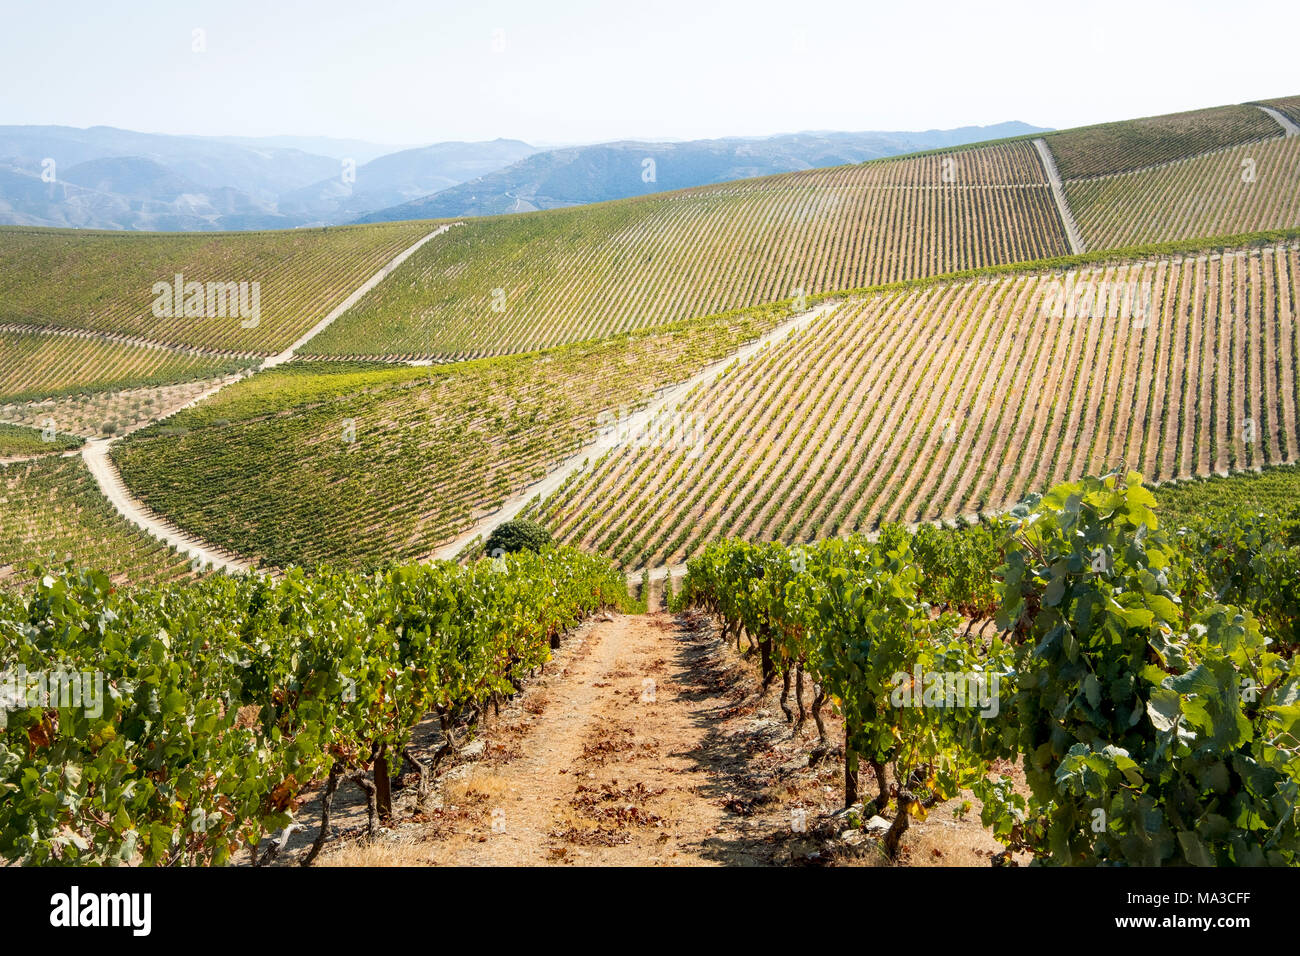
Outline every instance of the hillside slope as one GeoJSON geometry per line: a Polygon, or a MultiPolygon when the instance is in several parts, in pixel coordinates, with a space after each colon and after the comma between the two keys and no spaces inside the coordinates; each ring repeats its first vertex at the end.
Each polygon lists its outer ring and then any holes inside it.
{"type": "Polygon", "coordinates": [[[374,226],[260,233],[192,234],[141,234],[0,228],[0,322],[40,328],[82,329],[131,336],[161,344],[238,353],[271,354],[289,345],[389,260],[435,227],[427,223],[399,223],[374,226]],[[189,292],[164,315],[155,315],[156,283],[174,285],[177,274],[205,286],[198,315],[185,315],[189,292]],[[209,313],[207,284],[246,283],[247,315],[209,313]],[[258,299],[253,301],[253,283],[257,283],[258,299]]]}
{"type": "Polygon", "coordinates": [[[1146,170],[1065,182],[1065,192],[1089,249],[1103,249],[1257,231],[1300,228],[1300,137],[1292,136],[1243,145],[1146,170]]]}
{"type": "Polygon", "coordinates": [[[1062,178],[1077,179],[1123,172],[1180,159],[1215,150],[1281,136],[1283,131],[1267,114],[1252,105],[1234,105],[1097,125],[1049,133],[1044,136],[1053,153],[1062,178]]]}
{"type": "Polygon", "coordinates": [[[58,564],[69,558],[78,566],[102,569],[118,584],[173,580],[191,575],[190,565],[186,559],[122,519],[105,500],[80,457],[49,457],[36,461],[0,466],[0,589],[31,583],[28,563],[58,564]]]}
{"type": "Polygon", "coordinates": [[[611,452],[534,512],[562,541],[598,551],[632,568],[677,563],[705,542],[723,537],[801,542],[876,526],[879,521],[920,521],[1006,507],[1034,490],[1125,464],[1157,480],[1298,460],[1296,279],[1300,274],[1300,245],[1206,255],[1147,259],[1075,270],[936,284],[853,299],[829,317],[693,396],[676,414],[695,440],[690,446],[629,442],[611,452]]]}
{"type": "Polygon", "coordinates": [[[1063,230],[1039,159],[1031,143],[1022,141],[956,152],[780,175],[589,207],[469,222],[446,241],[424,249],[311,345],[311,355],[455,358],[525,351],[793,297],[927,276],[982,266],[1060,255],[1066,251],[1063,230]]]}
{"type": "Polygon", "coordinates": [[[175,384],[217,377],[244,369],[255,363],[251,360],[118,342],[89,335],[65,335],[0,325],[0,402],[11,403],[132,386],[175,384]]]}
{"type": "Polygon", "coordinates": [[[428,368],[356,366],[344,363],[292,363],[234,384],[202,405],[128,437],[112,451],[126,484],[141,501],[179,526],[225,548],[275,565],[331,563],[366,564],[423,557],[592,439],[599,412],[644,404],[658,388],[724,356],[771,327],[784,312],[769,310],[759,314],[683,323],[669,329],[582,343],[546,352],[428,368]]]}

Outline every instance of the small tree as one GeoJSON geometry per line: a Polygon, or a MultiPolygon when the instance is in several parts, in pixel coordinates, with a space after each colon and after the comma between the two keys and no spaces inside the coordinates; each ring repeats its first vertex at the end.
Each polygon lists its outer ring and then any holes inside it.
{"type": "Polygon", "coordinates": [[[526,519],[515,519],[504,523],[493,530],[487,540],[485,547],[486,553],[490,556],[526,551],[539,552],[553,542],[549,531],[537,523],[526,519]]]}

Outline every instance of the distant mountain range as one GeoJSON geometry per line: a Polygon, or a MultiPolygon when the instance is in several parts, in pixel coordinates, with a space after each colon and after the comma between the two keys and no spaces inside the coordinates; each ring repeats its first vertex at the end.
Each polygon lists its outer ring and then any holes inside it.
{"type": "Polygon", "coordinates": [[[1043,131],[1021,122],[920,132],[813,133],[673,143],[623,142],[541,150],[521,141],[449,142],[406,148],[322,137],[198,137],[140,133],[108,127],[0,126],[0,224],[128,230],[190,231],[271,229],[407,219],[478,216],[575,205],[754,176],[856,162],[878,157],[1043,131]]]}
{"type": "Polygon", "coordinates": [[[0,224],[176,231],[272,229],[345,223],[375,209],[405,202],[502,168],[536,151],[526,143],[502,140],[485,143],[446,143],[397,151],[365,142],[294,137],[273,137],[259,140],[147,134],[105,127],[0,126],[0,224]],[[295,144],[330,151],[327,155],[307,151],[295,144]]]}
{"type": "Polygon", "coordinates": [[[1017,121],[991,126],[917,132],[813,132],[748,139],[737,138],[674,143],[620,142],[550,150],[534,154],[510,166],[427,197],[363,216],[363,222],[492,215],[577,205],[796,170],[856,163],[887,156],[1045,131],[1017,121]]]}
{"type": "Polygon", "coordinates": [[[439,192],[506,167],[536,153],[534,148],[520,141],[499,139],[494,141],[475,143],[451,142],[400,151],[377,158],[356,168],[355,183],[345,183],[339,174],[285,194],[280,198],[279,213],[317,223],[334,223],[354,221],[377,209],[393,207],[439,192]]]}

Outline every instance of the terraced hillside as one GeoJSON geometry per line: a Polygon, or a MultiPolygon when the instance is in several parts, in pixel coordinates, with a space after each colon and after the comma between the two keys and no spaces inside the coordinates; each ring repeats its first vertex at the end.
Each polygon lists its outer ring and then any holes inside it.
{"type": "Polygon", "coordinates": [[[398,253],[435,228],[424,221],[258,233],[190,234],[113,233],[0,227],[0,323],[49,328],[84,329],[146,339],[155,343],[239,353],[271,354],[287,347],[398,253]],[[183,301],[170,317],[154,315],[155,283],[174,283],[177,273],[187,282],[204,283],[204,316],[186,315],[183,301]],[[247,283],[244,301],[252,313],[252,282],[259,283],[257,318],[207,308],[207,283],[247,283]]]}
{"type": "Polygon", "coordinates": [[[1289,137],[1246,145],[1150,170],[1065,183],[1065,194],[1090,249],[1116,248],[1210,236],[1224,236],[1256,231],[1289,229],[1300,226],[1300,137],[1289,137]]]}
{"type": "Polygon", "coordinates": [[[1297,460],[1298,451],[1296,294],[1300,252],[1294,244],[1201,257],[1165,258],[1101,266],[1067,274],[1046,273],[937,284],[854,299],[820,322],[691,396],[677,414],[697,440],[689,447],[630,442],[596,462],[535,511],[560,540],[610,555],[629,568],[677,563],[703,543],[720,537],[809,541],[896,520],[909,522],[1001,508],[1058,481],[1108,470],[1123,462],[1154,480],[1297,460]]]}
{"type": "Polygon", "coordinates": [[[796,296],[859,287],[989,265],[1064,254],[1067,245],[1039,158],[1029,142],[1014,142],[946,153],[786,174],[594,206],[474,221],[421,250],[388,280],[308,346],[312,356],[455,358],[518,352],[597,337],[796,296]]]}
{"type": "Polygon", "coordinates": [[[17,331],[12,327],[0,327],[0,404],[69,395],[82,395],[111,388],[170,385],[231,374],[257,364],[255,359],[225,358],[186,350],[122,343],[91,335],[69,335],[32,331],[17,331]]]}
{"type": "Polygon", "coordinates": [[[29,582],[28,562],[56,563],[71,558],[78,566],[102,569],[117,583],[144,583],[176,579],[191,574],[188,561],[121,518],[103,496],[80,457],[46,457],[35,461],[0,466],[0,589],[20,586],[29,582]]]}
{"type": "Polygon", "coordinates": [[[127,437],[112,453],[129,488],[150,507],[210,542],[275,565],[332,563],[363,564],[422,557],[592,438],[599,411],[644,403],[658,387],[684,378],[770,328],[785,311],[767,308],[753,315],[681,323],[669,329],[571,345],[542,353],[431,367],[376,368],[345,363],[291,363],[241,381],[201,405],[127,437]]]}
{"type": "Polygon", "coordinates": [[[1085,178],[1133,170],[1181,159],[1214,150],[1281,136],[1282,131],[1275,121],[1254,106],[1234,105],[1104,124],[1067,130],[1044,135],[1063,179],[1085,178]]]}

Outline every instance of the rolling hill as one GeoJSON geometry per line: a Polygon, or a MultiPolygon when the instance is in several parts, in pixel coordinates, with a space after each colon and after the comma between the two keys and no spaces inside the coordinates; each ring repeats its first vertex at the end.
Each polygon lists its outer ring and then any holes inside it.
{"type": "Polygon", "coordinates": [[[399,356],[448,359],[523,351],[794,297],[923,277],[996,264],[1051,257],[1067,252],[1063,228],[1034,146],[1022,141],[950,152],[772,176],[580,208],[470,221],[447,240],[427,247],[311,344],[306,353],[319,356],[399,356]]]}
{"type": "Polygon", "coordinates": [[[0,402],[11,403],[74,394],[86,394],[112,388],[167,385],[221,376],[252,367],[256,361],[179,349],[116,341],[89,333],[57,334],[14,326],[0,325],[0,402]]]}
{"type": "MultiPolygon", "coordinates": [[[[451,142],[404,150],[379,157],[356,167],[353,181],[346,181],[337,168],[329,178],[281,195],[277,207],[281,214],[312,225],[334,224],[352,221],[378,221],[366,215],[372,211],[427,195],[492,172],[537,152],[536,148],[517,140],[500,140],[474,143],[451,142]]],[[[402,219],[442,218],[414,215],[402,219]]]]}
{"type": "Polygon", "coordinates": [[[1157,481],[1298,460],[1296,304],[1300,246],[1293,242],[1195,254],[1111,261],[1076,268],[921,286],[849,299],[834,313],[691,396],[674,415],[690,423],[696,442],[682,447],[629,442],[605,455],[534,512],[562,541],[607,555],[631,568],[679,563],[707,542],[724,537],[802,542],[875,528],[881,521],[919,522],[1005,509],[1035,490],[1126,465],[1157,481]]]}
{"type": "MultiPolygon", "coordinates": [[[[428,223],[399,223],[374,226],[280,232],[182,235],[52,231],[0,227],[0,324],[41,329],[86,330],[180,348],[202,349],[234,356],[270,354],[286,347],[394,256],[434,228],[428,223]],[[188,282],[246,283],[247,314],[185,316],[183,308],[170,315],[155,315],[156,283],[173,284],[178,273],[188,282]],[[253,282],[259,283],[258,315],[253,316],[253,282]]],[[[207,313],[206,292],[202,312],[207,313]]]]}
{"type": "Polygon", "coordinates": [[[1156,168],[1065,182],[1065,193],[1089,248],[1101,249],[1263,230],[1295,228],[1300,222],[1300,137],[1292,136],[1231,147],[1205,155],[1175,160],[1156,168]]]}
{"type": "Polygon", "coordinates": [[[590,440],[599,413],[610,407],[637,407],[667,382],[682,379],[772,327],[786,311],[771,309],[747,315],[688,321],[673,326],[565,346],[545,352],[423,368],[297,362],[242,380],[203,404],[130,436],[114,448],[114,458],[129,487],[152,509],[222,547],[273,564],[376,564],[393,557],[422,558],[590,440]]]}
{"type": "Polygon", "coordinates": [[[1105,124],[1050,133],[1045,136],[1063,178],[1076,179],[1112,174],[1155,165],[1241,144],[1277,137],[1283,132],[1266,113],[1250,105],[1235,105],[1105,124]]]}
{"type": "Polygon", "coordinates": [[[127,522],[107,502],[80,457],[50,457],[0,466],[0,589],[29,585],[32,579],[28,565],[33,562],[49,567],[71,560],[76,566],[103,569],[117,585],[174,581],[193,576],[189,561],[127,522]]]}
{"type": "Polygon", "coordinates": [[[396,150],[364,142],[303,137],[236,138],[159,135],[105,127],[0,126],[0,224],[142,231],[248,231],[346,223],[367,212],[434,192],[494,171],[536,151],[525,143],[501,140],[488,143],[442,143],[396,150]]]}
{"type": "MultiPolygon", "coordinates": [[[[824,301],[834,312],[698,390],[679,411],[709,424],[705,455],[672,457],[642,443],[587,462],[559,493],[532,507],[562,538],[634,566],[673,563],[720,535],[803,541],[895,519],[914,521],[1002,507],[1046,483],[1106,467],[1121,456],[1158,480],[1296,460],[1295,230],[1300,229],[1295,137],[1262,108],[1226,107],[1043,135],[1062,180],[1059,201],[1034,137],[741,180],[573,208],[471,220],[423,246],[283,366],[247,378],[156,426],[134,429],[184,402],[192,389],[284,349],[435,223],[412,222],[275,233],[176,236],[0,230],[0,368],[11,420],[35,425],[43,408],[59,410],[75,434],[95,434],[97,419],[123,419],[133,430],[113,451],[131,493],[188,532],[267,564],[368,563],[425,556],[475,528],[545,475],[586,455],[600,414],[635,407],[770,329],[802,302],[824,301]],[[264,285],[258,324],[155,317],[149,307],[152,284],[177,272],[200,281],[255,279],[264,285]],[[1054,315],[1040,304],[1058,285],[1082,281],[1142,290],[1149,313],[1137,324],[1112,316],[1054,315]],[[1063,213],[1077,222],[1089,252],[1070,258],[1063,213]]],[[[86,175],[131,175],[113,165],[86,175]]]]}

